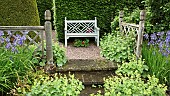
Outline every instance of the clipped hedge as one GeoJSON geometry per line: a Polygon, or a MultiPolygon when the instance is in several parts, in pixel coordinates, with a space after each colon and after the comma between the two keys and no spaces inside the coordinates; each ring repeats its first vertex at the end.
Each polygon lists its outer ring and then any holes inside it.
{"type": "Polygon", "coordinates": [[[100,31],[100,35],[103,35],[105,31],[106,32],[110,32],[111,28],[110,29],[110,24],[113,11],[114,11],[114,7],[115,5],[111,3],[114,3],[115,2],[108,0],[56,0],[55,4],[56,4],[56,23],[55,23],[57,28],[58,36],[59,40],[64,39],[64,19],[66,16],[69,21],[69,19],[76,20],[94,20],[95,16],[96,18],[97,16],[98,26],[101,30],[100,31]]]}
{"type": "Polygon", "coordinates": [[[0,0],[0,26],[27,26],[25,25],[29,26],[40,25],[39,15],[38,12],[36,0],[0,0]]]}
{"type": "MultiPolygon", "coordinates": [[[[53,6],[52,4],[52,0],[36,0],[37,2],[38,12],[39,10],[40,24],[43,25],[44,25],[45,19],[44,20],[45,15],[44,17],[44,12],[47,10],[51,10],[53,6]]],[[[51,12],[52,14],[52,11],[51,12]]]]}

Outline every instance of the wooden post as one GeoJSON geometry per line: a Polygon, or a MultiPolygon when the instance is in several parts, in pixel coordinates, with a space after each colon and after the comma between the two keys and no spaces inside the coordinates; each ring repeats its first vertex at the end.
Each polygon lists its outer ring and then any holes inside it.
{"type": "Polygon", "coordinates": [[[51,19],[51,12],[48,10],[46,10],[45,13],[45,21],[46,19],[45,24],[45,28],[46,42],[46,54],[47,58],[46,56],[47,60],[47,65],[45,66],[45,70],[46,72],[51,74],[54,73],[55,73],[56,69],[56,67],[53,63],[53,56],[52,41],[52,25],[50,21],[51,19]]]}
{"type": "Polygon", "coordinates": [[[123,32],[122,26],[123,18],[123,11],[120,11],[119,14],[119,24],[120,32],[123,32]]]}
{"type": "Polygon", "coordinates": [[[143,9],[140,13],[140,19],[139,26],[139,30],[137,34],[138,35],[137,39],[137,43],[136,54],[138,60],[141,56],[142,46],[143,36],[144,28],[145,18],[145,14],[146,14],[144,10],[143,9]]]}

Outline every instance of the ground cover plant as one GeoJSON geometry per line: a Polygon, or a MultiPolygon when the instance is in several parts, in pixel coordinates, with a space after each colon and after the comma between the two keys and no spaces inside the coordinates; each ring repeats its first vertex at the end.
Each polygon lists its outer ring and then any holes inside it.
{"type": "MultiPolygon", "coordinates": [[[[53,63],[60,67],[66,64],[67,60],[65,53],[65,48],[61,46],[60,46],[58,42],[54,42],[56,43],[53,43],[52,47],[53,51],[53,63]]],[[[46,47],[44,53],[44,58],[41,50],[40,50],[35,54],[33,55],[35,55],[32,59],[32,61],[35,65],[40,66],[45,66],[45,65],[47,62],[45,56],[46,58],[46,47]]]]}
{"type": "MultiPolygon", "coordinates": [[[[123,63],[122,66],[119,66],[116,72],[116,75],[118,76],[109,77],[108,79],[104,79],[104,89],[105,91],[104,96],[140,96],[166,96],[166,94],[167,86],[166,86],[163,84],[159,84],[159,79],[157,79],[154,75],[152,76],[144,74],[146,70],[147,72],[148,70],[148,69],[147,65],[144,65],[144,61],[141,60],[143,59],[136,60],[136,58],[132,58],[129,63],[123,63]]],[[[102,96],[99,92],[97,95],[91,94],[91,96],[102,96]]]]}
{"type": "Polygon", "coordinates": [[[130,31],[130,34],[126,35],[128,36],[125,36],[121,33],[119,31],[115,31],[117,32],[110,33],[106,35],[102,38],[100,42],[101,54],[103,56],[107,59],[109,59],[109,60],[118,62],[127,61],[131,58],[128,57],[132,56],[133,52],[134,52],[135,36],[132,31],[131,33],[130,31]]]}
{"type": "Polygon", "coordinates": [[[27,92],[26,95],[29,96],[56,96],[56,95],[59,96],[78,96],[80,93],[83,88],[84,90],[84,85],[83,87],[82,82],[76,79],[75,79],[74,75],[69,75],[69,77],[63,76],[59,76],[58,78],[57,74],[52,78],[48,77],[44,77],[40,78],[40,80],[35,79],[33,85],[32,84],[30,92],[27,92]]]}
{"type": "Polygon", "coordinates": [[[146,34],[144,36],[146,40],[144,44],[143,43],[143,47],[142,51],[143,57],[146,61],[146,63],[150,70],[148,72],[149,74],[154,75],[158,78],[159,78],[161,84],[162,83],[167,83],[165,84],[170,85],[170,56],[169,58],[170,54],[170,45],[169,47],[170,41],[170,31],[161,31],[163,32],[159,32],[151,34],[150,35],[146,34]]]}

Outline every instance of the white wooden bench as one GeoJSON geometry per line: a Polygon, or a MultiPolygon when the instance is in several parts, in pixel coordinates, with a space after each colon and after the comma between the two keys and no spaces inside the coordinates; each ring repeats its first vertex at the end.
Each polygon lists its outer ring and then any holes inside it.
{"type": "Polygon", "coordinates": [[[95,16],[95,20],[67,20],[66,16],[65,18],[65,30],[64,28],[65,32],[65,47],[67,47],[67,39],[69,39],[69,37],[95,37],[95,41],[97,42],[97,46],[99,46],[99,30],[100,30],[97,26],[97,20],[95,16]]]}

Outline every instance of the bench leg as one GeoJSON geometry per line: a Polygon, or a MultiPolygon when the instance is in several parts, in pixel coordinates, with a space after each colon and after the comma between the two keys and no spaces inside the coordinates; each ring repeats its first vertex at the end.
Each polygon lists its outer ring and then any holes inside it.
{"type": "Polygon", "coordinates": [[[97,46],[99,46],[99,36],[97,39],[97,46]]]}
{"type": "Polygon", "coordinates": [[[67,47],[67,38],[65,36],[65,47],[67,47]]]}
{"type": "Polygon", "coordinates": [[[95,41],[98,47],[99,45],[99,37],[97,37],[99,36],[95,37],[95,41]]]}

